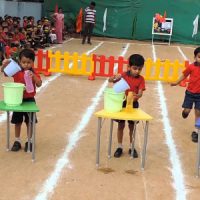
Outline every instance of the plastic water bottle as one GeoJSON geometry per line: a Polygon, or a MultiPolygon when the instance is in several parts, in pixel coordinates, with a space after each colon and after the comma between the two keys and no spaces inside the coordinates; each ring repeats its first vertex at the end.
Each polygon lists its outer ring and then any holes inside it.
{"type": "Polygon", "coordinates": [[[34,92],[34,88],[32,80],[32,77],[30,75],[30,70],[26,70],[24,73],[24,78],[26,87],[26,91],[27,93],[31,93],[34,92]]]}

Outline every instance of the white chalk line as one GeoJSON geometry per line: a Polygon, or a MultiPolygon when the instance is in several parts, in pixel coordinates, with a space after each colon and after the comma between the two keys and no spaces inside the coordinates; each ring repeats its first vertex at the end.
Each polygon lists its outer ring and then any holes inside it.
{"type": "MultiPolygon", "coordinates": [[[[99,102],[103,93],[103,92],[108,84],[108,82],[106,79],[99,90],[95,96],[92,100],[92,104],[88,107],[86,111],[83,115],[79,124],[75,129],[70,135],[69,137],[69,141],[64,151],[64,152],[58,160],[57,162],[54,170],[44,183],[41,190],[37,196],[36,195],[35,200],[45,200],[52,195],[59,179],[64,168],[65,167],[70,164],[68,158],[69,154],[76,145],[76,144],[82,136],[81,133],[87,125],[95,110],[95,109],[99,102]]],[[[125,54],[128,48],[129,44],[127,44],[121,55],[122,56],[125,54]]]]}
{"type": "MultiPolygon", "coordinates": [[[[169,155],[171,164],[171,171],[173,179],[173,186],[175,190],[176,194],[176,200],[186,200],[186,196],[187,194],[184,179],[183,173],[180,160],[176,147],[172,134],[173,130],[170,124],[170,120],[169,120],[167,107],[166,100],[163,87],[160,81],[157,81],[157,89],[160,103],[160,107],[162,118],[163,123],[164,127],[164,131],[166,143],[169,151],[169,155]]],[[[153,44],[152,47],[153,60],[156,61],[156,54],[155,47],[153,44]]]]}
{"type": "MultiPolygon", "coordinates": [[[[97,42],[101,42],[115,44],[122,44],[122,45],[128,41],[123,42],[123,40],[122,38],[120,42],[120,38],[119,41],[111,41],[107,40],[93,39],[93,41],[97,42]]],[[[129,44],[131,45],[146,46],[150,46],[151,48],[152,44],[152,43],[149,39],[149,43],[144,43],[130,42],[129,40],[129,44]]],[[[160,47],[165,46],[165,43],[161,44],[156,44],[156,46],[160,47]]],[[[190,46],[182,46],[185,48],[194,49],[194,47],[190,46]]],[[[179,45],[178,43],[177,45],[175,44],[173,45],[168,46],[171,47],[178,47],[179,45]]],[[[74,38],[74,40],[80,40],[82,39],[74,38]]]]}
{"type": "Polygon", "coordinates": [[[184,60],[188,60],[188,59],[179,46],[177,48],[179,52],[182,56],[184,60]]]}

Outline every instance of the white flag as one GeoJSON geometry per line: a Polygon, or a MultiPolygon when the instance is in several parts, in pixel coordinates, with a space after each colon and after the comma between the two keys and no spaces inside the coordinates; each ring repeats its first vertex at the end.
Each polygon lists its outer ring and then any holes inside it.
{"type": "Polygon", "coordinates": [[[107,31],[106,30],[106,25],[107,11],[107,7],[104,12],[103,21],[103,25],[104,23],[103,28],[103,32],[107,31]]]}
{"type": "Polygon", "coordinates": [[[197,34],[198,30],[198,26],[199,16],[198,14],[193,22],[193,27],[194,25],[192,37],[197,34]]]}

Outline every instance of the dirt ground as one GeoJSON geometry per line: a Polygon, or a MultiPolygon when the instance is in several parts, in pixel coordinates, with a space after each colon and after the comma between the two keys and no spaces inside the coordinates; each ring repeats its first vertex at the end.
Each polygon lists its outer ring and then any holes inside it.
{"type": "MultiPolygon", "coordinates": [[[[37,115],[39,123],[36,128],[36,162],[31,162],[31,155],[22,150],[16,153],[6,150],[6,128],[5,113],[1,111],[0,120],[0,200],[43,200],[47,199],[58,200],[159,200],[186,200],[199,200],[200,184],[200,179],[196,178],[196,155],[197,145],[191,141],[191,133],[194,128],[194,116],[193,111],[187,119],[181,119],[181,109],[185,88],[179,87],[171,87],[166,83],[146,81],[146,90],[140,102],[140,107],[154,118],[150,123],[146,163],[144,172],[140,169],[143,138],[143,123],[137,124],[136,147],[139,153],[139,158],[131,159],[128,154],[128,130],[126,126],[124,137],[124,155],[118,159],[114,158],[108,159],[107,154],[109,130],[109,120],[105,120],[102,129],[100,159],[100,167],[96,168],[95,162],[96,156],[96,141],[97,119],[93,113],[103,108],[103,93],[98,93],[107,79],[103,78],[97,78],[93,81],[89,81],[86,76],[73,76],[54,74],[49,77],[43,77],[43,86],[37,94],[36,99],[40,111],[37,115]],[[163,116],[163,105],[160,99],[159,89],[161,85],[168,114],[163,116]],[[171,128],[164,125],[167,118],[171,128]],[[168,134],[172,135],[172,138],[168,138],[168,134]],[[169,141],[175,149],[171,148],[169,141]],[[176,168],[177,164],[181,172],[176,168]]],[[[146,58],[156,58],[184,61],[186,58],[193,62],[193,51],[195,47],[176,44],[157,44],[153,46],[148,42],[143,42],[102,38],[94,38],[91,45],[81,45],[81,38],[66,40],[64,44],[53,47],[53,51],[85,53],[91,49],[91,53],[117,57],[125,51],[125,58],[134,53],[142,54],[146,58]],[[124,47],[129,44],[126,53],[124,47]],[[101,45],[95,48],[101,41],[101,45]]],[[[117,146],[116,129],[118,124],[114,124],[114,130],[112,148],[112,156],[117,146]]],[[[26,141],[26,131],[24,126],[22,132],[22,146],[26,141]]],[[[13,79],[7,78],[0,74],[0,83],[6,82],[13,79]]],[[[14,142],[14,127],[11,125],[11,142],[14,142]]],[[[1,86],[0,99],[3,99],[3,90],[1,86]]]]}

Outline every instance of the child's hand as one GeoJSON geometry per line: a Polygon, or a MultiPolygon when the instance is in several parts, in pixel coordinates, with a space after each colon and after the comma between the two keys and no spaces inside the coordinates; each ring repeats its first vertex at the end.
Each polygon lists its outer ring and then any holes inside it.
{"type": "Polygon", "coordinates": [[[139,99],[139,95],[134,92],[133,93],[133,101],[137,101],[139,99]]]}
{"type": "Polygon", "coordinates": [[[4,68],[11,62],[9,59],[4,59],[2,63],[1,72],[4,72],[4,68]]]}
{"type": "Polygon", "coordinates": [[[116,74],[115,76],[114,74],[114,79],[117,80],[121,78],[121,74],[116,74]]]}
{"type": "Polygon", "coordinates": [[[178,84],[176,83],[169,83],[171,87],[172,86],[176,86],[178,84]]]}
{"type": "Polygon", "coordinates": [[[2,67],[5,68],[11,61],[8,59],[4,59],[2,63],[2,67]]]}
{"type": "Polygon", "coordinates": [[[30,70],[26,70],[25,72],[31,79],[33,76],[33,72],[30,70]]]}

